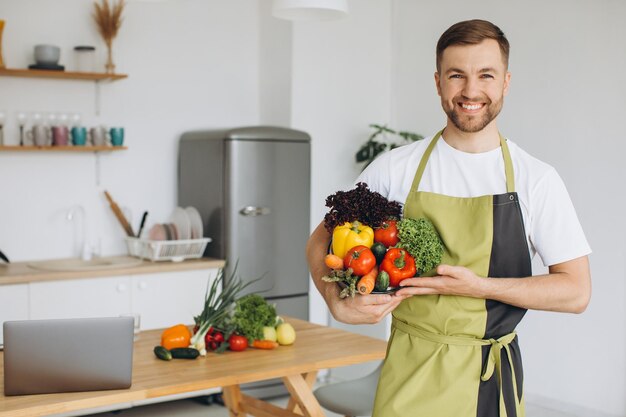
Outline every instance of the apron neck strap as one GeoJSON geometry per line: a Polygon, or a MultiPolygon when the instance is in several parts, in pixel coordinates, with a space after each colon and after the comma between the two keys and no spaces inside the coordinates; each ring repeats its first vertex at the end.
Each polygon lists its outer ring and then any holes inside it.
{"type": "Polygon", "coordinates": [[[503,155],[505,170],[507,192],[511,193],[515,192],[515,182],[513,166],[512,160],[507,143],[506,139],[499,132],[501,146],[501,150],[503,155]]]}
{"type": "MultiPolygon", "coordinates": [[[[512,161],[506,139],[499,133],[501,149],[504,161],[507,192],[510,193],[515,192],[515,185],[513,166],[512,161]]],[[[422,157],[411,187],[411,191],[417,192],[424,171],[430,156],[438,140],[442,136],[443,129],[434,136],[422,157]]]]}

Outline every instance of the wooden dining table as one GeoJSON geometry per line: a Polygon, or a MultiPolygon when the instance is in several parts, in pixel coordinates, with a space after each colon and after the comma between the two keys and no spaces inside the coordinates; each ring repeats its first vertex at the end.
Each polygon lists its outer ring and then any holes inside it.
{"type": "MultiPolygon", "coordinates": [[[[231,417],[253,416],[264,417],[325,416],[324,412],[313,394],[313,387],[319,370],[356,364],[385,358],[386,341],[293,318],[285,319],[295,327],[297,338],[293,345],[267,350],[249,348],[242,352],[227,351],[221,354],[211,352],[194,360],[175,359],[170,361],[159,360],[154,356],[153,347],[159,344],[161,330],[143,331],[134,346],[132,385],[129,389],[85,392],[10,396],[4,396],[3,356],[0,352],[0,417],[34,417],[66,413],[74,415],[91,413],[104,410],[122,409],[140,405],[199,395],[211,389],[222,388],[223,398],[231,417]],[[241,384],[266,380],[280,378],[291,395],[287,405],[283,408],[245,394],[240,389],[241,384]]],[[[41,347],[45,350],[45,340],[41,347]]]]}

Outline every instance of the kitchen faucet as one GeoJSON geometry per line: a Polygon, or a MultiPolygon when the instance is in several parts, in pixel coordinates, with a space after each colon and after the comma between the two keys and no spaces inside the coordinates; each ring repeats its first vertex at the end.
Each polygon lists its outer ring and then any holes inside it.
{"type": "Polygon", "coordinates": [[[82,205],[78,205],[78,204],[71,207],[67,214],[67,220],[72,222],[79,211],[81,214],[82,243],[80,247],[80,256],[82,260],[87,261],[91,260],[93,255],[95,254],[94,248],[90,245],[89,245],[87,237],[88,236],[87,232],[86,209],[82,205]]]}

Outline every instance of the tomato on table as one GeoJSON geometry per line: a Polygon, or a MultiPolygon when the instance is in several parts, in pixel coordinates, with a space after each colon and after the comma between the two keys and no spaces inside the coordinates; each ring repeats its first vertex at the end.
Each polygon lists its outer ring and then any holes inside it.
{"type": "Polygon", "coordinates": [[[248,340],[245,336],[232,334],[228,340],[229,345],[229,349],[233,351],[241,351],[245,350],[248,346],[248,340]]]}

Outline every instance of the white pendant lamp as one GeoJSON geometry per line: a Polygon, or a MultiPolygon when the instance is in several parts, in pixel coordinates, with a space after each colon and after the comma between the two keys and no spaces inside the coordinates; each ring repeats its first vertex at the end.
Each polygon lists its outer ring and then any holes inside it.
{"type": "Polygon", "coordinates": [[[312,20],[332,20],[344,18],[348,15],[348,4],[347,0],[273,0],[273,15],[279,18],[297,21],[312,20]]]}

